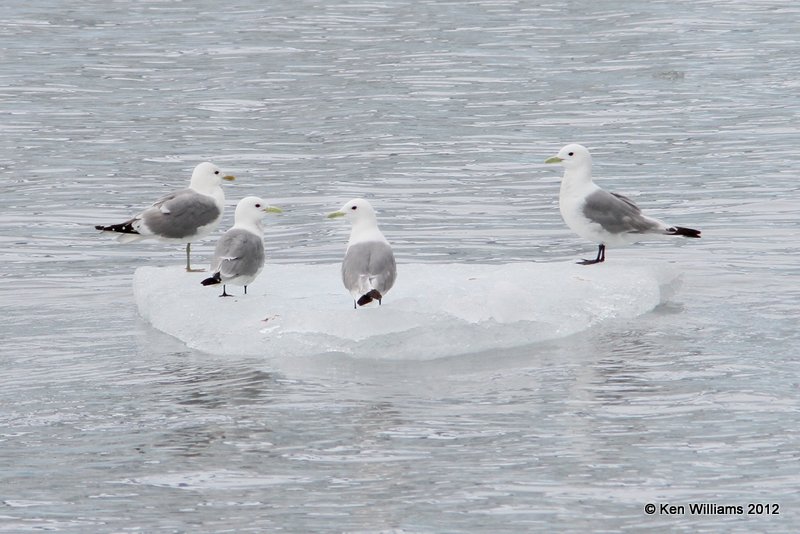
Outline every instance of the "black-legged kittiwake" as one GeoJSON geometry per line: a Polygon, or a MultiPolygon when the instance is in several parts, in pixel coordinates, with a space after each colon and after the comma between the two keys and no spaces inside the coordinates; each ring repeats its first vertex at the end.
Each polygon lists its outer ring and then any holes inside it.
{"type": "Polygon", "coordinates": [[[222,217],[224,209],[224,193],[221,187],[222,180],[235,180],[233,176],[224,174],[215,164],[204,162],[196,166],[192,174],[189,187],[171,193],[160,198],[151,206],[129,220],[119,224],[94,226],[99,230],[121,234],[117,240],[125,243],[148,239],[155,239],[166,242],[186,243],[186,271],[192,271],[190,263],[190,246],[192,242],[202,239],[216,229],[222,217]]]}
{"type": "Polygon", "coordinates": [[[567,225],[580,236],[599,244],[598,254],[595,260],[584,260],[578,263],[588,265],[605,261],[605,246],[619,246],[633,243],[654,235],[682,236],[699,239],[701,232],[694,229],[670,225],[660,220],[644,215],[634,202],[622,195],[605,191],[593,182],[591,173],[592,161],[590,153],[584,146],[577,144],[569,144],[561,149],[556,156],[547,159],[544,163],[560,163],[565,169],[560,188],[559,203],[560,212],[567,225]]]}
{"type": "Polygon", "coordinates": [[[346,217],[352,225],[351,233],[342,266],[342,279],[345,286],[354,298],[354,308],[365,305],[376,299],[380,305],[383,298],[393,285],[397,274],[395,259],[390,245],[378,227],[375,211],[367,200],[358,198],[348,202],[339,210],[328,215],[329,218],[346,217]]]}
{"type": "Polygon", "coordinates": [[[247,294],[247,286],[253,282],[264,266],[265,258],[261,220],[265,213],[281,213],[281,209],[269,205],[259,197],[249,196],[242,199],[237,205],[235,212],[235,224],[221,236],[216,245],[213,259],[211,265],[211,272],[215,273],[201,282],[204,286],[223,283],[223,291],[220,297],[233,296],[226,292],[226,284],[230,284],[244,286],[244,294],[247,294]]]}

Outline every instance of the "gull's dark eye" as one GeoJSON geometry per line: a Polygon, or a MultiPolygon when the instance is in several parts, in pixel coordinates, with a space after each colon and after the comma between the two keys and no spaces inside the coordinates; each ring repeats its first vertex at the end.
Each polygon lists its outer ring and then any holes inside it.
{"type": "Polygon", "coordinates": [[[258,203],[254,206],[257,208],[260,208],[261,206],[262,205],[258,203]]]}
{"type": "Polygon", "coordinates": [[[573,156],[574,154],[573,152],[569,152],[568,154],[569,156],[573,156]]]}
{"type": "Polygon", "coordinates": [[[220,172],[221,171],[217,170],[215,171],[214,172],[215,176],[216,175],[220,174],[220,172]]]}
{"type": "Polygon", "coordinates": [[[353,206],[352,205],[351,210],[357,210],[357,206],[353,206]]]}

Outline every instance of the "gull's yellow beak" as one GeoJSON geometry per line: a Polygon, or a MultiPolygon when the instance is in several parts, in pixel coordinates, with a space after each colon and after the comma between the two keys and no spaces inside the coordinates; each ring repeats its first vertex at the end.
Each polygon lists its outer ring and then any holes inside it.
{"type": "Polygon", "coordinates": [[[283,211],[281,208],[274,206],[266,206],[263,210],[264,212],[269,213],[283,213],[283,211]]]}
{"type": "Polygon", "coordinates": [[[544,163],[548,164],[552,164],[559,163],[563,161],[563,159],[557,156],[555,156],[548,158],[544,163]]]}
{"type": "Polygon", "coordinates": [[[225,175],[227,176],[223,176],[222,179],[228,181],[233,181],[235,180],[235,176],[231,175],[225,175]]]}
{"type": "Polygon", "coordinates": [[[345,216],[345,213],[342,211],[336,211],[334,212],[330,213],[326,216],[330,219],[337,218],[345,216]]]}

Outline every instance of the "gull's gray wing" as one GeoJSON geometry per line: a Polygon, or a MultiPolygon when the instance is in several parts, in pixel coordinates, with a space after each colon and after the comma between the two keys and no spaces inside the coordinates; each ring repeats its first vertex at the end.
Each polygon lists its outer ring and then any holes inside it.
{"type": "Polygon", "coordinates": [[[342,266],[342,277],[345,287],[349,290],[365,293],[372,289],[377,289],[382,295],[392,287],[396,278],[396,264],[391,247],[387,243],[379,241],[372,241],[353,245],[348,248],[342,266]]]}
{"type": "Polygon", "coordinates": [[[216,245],[211,270],[213,272],[219,272],[223,281],[239,276],[255,276],[264,265],[265,257],[263,239],[255,234],[246,230],[238,229],[230,229],[220,238],[216,245]]]}
{"type": "Polygon", "coordinates": [[[218,219],[221,213],[213,198],[199,193],[191,189],[187,188],[162,197],[154,205],[143,212],[139,217],[144,225],[153,233],[163,238],[182,238],[191,237],[201,227],[209,224],[218,219]]]}
{"type": "Polygon", "coordinates": [[[643,215],[634,202],[625,196],[599,189],[587,196],[583,209],[584,216],[591,221],[600,225],[603,229],[612,234],[635,233],[645,233],[659,230],[660,226],[657,222],[643,215]]]}

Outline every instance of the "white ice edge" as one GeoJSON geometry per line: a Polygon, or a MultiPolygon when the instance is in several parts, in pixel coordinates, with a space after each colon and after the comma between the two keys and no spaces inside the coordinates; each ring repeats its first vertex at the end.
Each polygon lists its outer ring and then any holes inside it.
{"type": "Polygon", "coordinates": [[[180,267],[140,267],[134,275],[134,295],[141,316],[152,326],[183,341],[188,347],[212,354],[274,357],[301,356],[337,352],[361,358],[408,360],[424,360],[529,345],[574,334],[611,319],[636,317],[650,311],[670,296],[680,276],[674,268],[660,264],[607,264],[588,266],[564,263],[464,264],[399,264],[397,282],[380,306],[372,305],[354,311],[352,300],[340,281],[339,265],[269,264],[244,295],[240,286],[227,287],[237,296],[220,299],[221,286],[202,287],[200,282],[209,273],[187,273],[180,267]]]}

